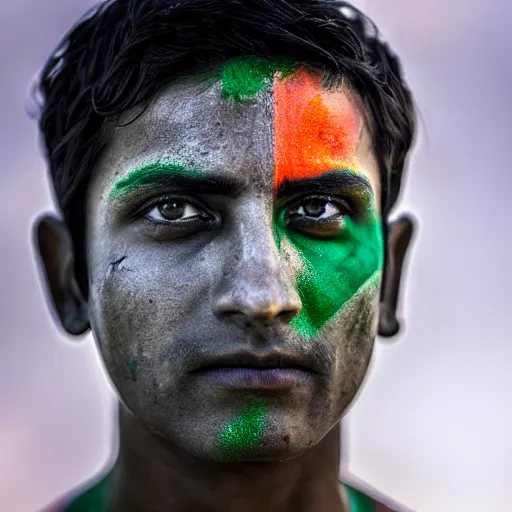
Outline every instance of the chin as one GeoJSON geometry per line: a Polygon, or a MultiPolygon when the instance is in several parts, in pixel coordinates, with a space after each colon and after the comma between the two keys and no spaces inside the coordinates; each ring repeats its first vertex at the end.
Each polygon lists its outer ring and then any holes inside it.
{"type": "Polygon", "coordinates": [[[321,400],[306,412],[303,404],[285,404],[253,399],[244,400],[235,406],[231,403],[218,406],[202,402],[202,407],[193,401],[182,407],[174,407],[172,412],[167,410],[158,416],[152,415],[150,420],[144,423],[152,426],[151,430],[171,446],[200,460],[209,460],[215,462],[245,462],[284,461],[300,457],[323,439],[334,423],[329,412],[331,403],[321,400]]]}
{"type": "Polygon", "coordinates": [[[278,418],[269,418],[265,425],[265,429],[258,437],[254,436],[250,443],[241,446],[237,437],[225,439],[224,445],[219,440],[219,436],[217,436],[217,460],[222,461],[255,462],[286,461],[300,457],[323,438],[323,428],[320,434],[317,428],[311,429],[306,428],[307,420],[300,425],[295,422],[278,421],[278,418]]]}
{"type": "Polygon", "coordinates": [[[290,447],[285,441],[281,440],[270,440],[264,444],[253,448],[244,453],[219,453],[218,449],[207,455],[203,454],[202,458],[208,459],[220,463],[246,463],[269,462],[283,462],[295,459],[301,456],[308,450],[308,446],[294,447],[290,447]]]}
{"type": "Polygon", "coordinates": [[[240,461],[253,462],[284,462],[298,458],[308,451],[309,447],[306,442],[304,445],[290,446],[291,445],[284,446],[283,440],[278,440],[281,442],[278,442],[260,447],[257,452],[240,459],[240,461]]]}

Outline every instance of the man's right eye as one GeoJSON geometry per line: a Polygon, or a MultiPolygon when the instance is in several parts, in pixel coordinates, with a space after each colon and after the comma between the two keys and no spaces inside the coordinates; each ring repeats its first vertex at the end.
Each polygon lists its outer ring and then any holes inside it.
{"type": "Polygon", "coordinates": [[[203,206],[202,201],[178,196],[161,196],[147,202],[129,216],[134,220],[138,220],[136,226],[144,235],[157,240],[168,241],[190,236],[219,227],[220,216],[206,206],[203,206]]]}
{"type": "Polygon", "coordinates": [[[190,203],[183,200],[167,200],[154,206],[146,213],[145,217],[149,220],[160,223],[171,222],[177,222],[195,219],[205,219],[210,217],[198,207],[190,203]]]}

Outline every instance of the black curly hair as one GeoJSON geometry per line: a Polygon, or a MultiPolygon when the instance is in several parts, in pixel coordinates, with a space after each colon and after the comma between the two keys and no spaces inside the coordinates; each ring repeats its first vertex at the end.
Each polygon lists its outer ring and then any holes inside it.
{"type": "Polygon", "coordinates": [[[346,81],[359,94],[366,108],[382,179],[382,212],[385,217],[398,197],[406,160],[414,138],[416,114],[411,93],[404,80],[399,59],[380,38],[377,28],[366,16],[347,2],[319,0],[107,0],[86,14],[63,39],[45,64],[38,83],[38,92],[42,98],[39,124],[57,202],[70,229],[77,257],[84,257],[85,192],[92,169],[105,146],[120,114],[131,107],[147,104],[162,86],[179,76],[202,72],[231,58],[245,56],[288,57],[346,81]]]}

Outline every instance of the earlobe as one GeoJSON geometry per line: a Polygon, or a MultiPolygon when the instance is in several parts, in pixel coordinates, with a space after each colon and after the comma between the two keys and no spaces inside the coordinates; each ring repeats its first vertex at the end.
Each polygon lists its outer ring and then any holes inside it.
{"type": "Polygon", "coordinates": [[[400,329],[400,323],[397,317],[397,308],[400,291],[400,286],[404,265],[405,258],[411,242],[415,225],[411,217],[406,214],[394,221],[390,222],[387,226],[387,247],[384,273],[381,291],[378,332],[381,337],[391,337],[396,335],[400,329]]]}
{"type": "Polygon", "coordinates": [[[75,273],[73,248],[70,235],[64,223],[56,217],[50,215],[46,215],[36,220],[34,232],[34,244],[39,257],[40,268],[44,278],[48,294],[53,304],[53,308],[62,326],[69,334],[78,335],[86,333],[89,329],[87,303],[78,285],[75,273]]]}

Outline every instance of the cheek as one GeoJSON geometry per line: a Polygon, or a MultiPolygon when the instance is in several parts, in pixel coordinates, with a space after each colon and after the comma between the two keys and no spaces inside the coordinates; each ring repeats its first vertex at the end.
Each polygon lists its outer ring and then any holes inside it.
{"type": "Polygon", "coordinates": [[[302,311],[291,324],[304,337],[313,338],[351,302],[366,283],[372,282],[377,290],[382,267],[383,248],[380,223],[376,218],[364,224],[358,224],[346,217],[345,224],[335,240],[317,240],[292,232],[285,234],[303,262],[302,268],[297,274],[296,286],[302,301],[302,311]]]}
{"type": "Polygon", "coordinates": [[[133,248],[120,263],[118,257],[96,263],[91,281],[90,313],[92,328],[109,374],[124,400],[132,394],[148,393],[157,395],[160,389],[167,390],[172,386],[172,376],[178,374],[183,360],[182,349],[177,341],[181,333],[180,328],[187,318],[192,318],[201,305],[197,303],[197,298],[203,292],[201,282],[205,280],[198,276],[197,266],[192,276],[193,265],[178,264],[179,257],[174,258],[169,250],[157,249],[142,253],[133,248]]]}
{"type": "Polygon", "coordinates": [[[322,331],[322,337],[336,347],[336,370],[332,385],[334,395],[332,399],[336,411],[342,412],[347,408],[360,388],[368,368],[372,353],[377,329],[380,275],[375,275],[366,282],[358,291],[326,325],[322,331]]]}

